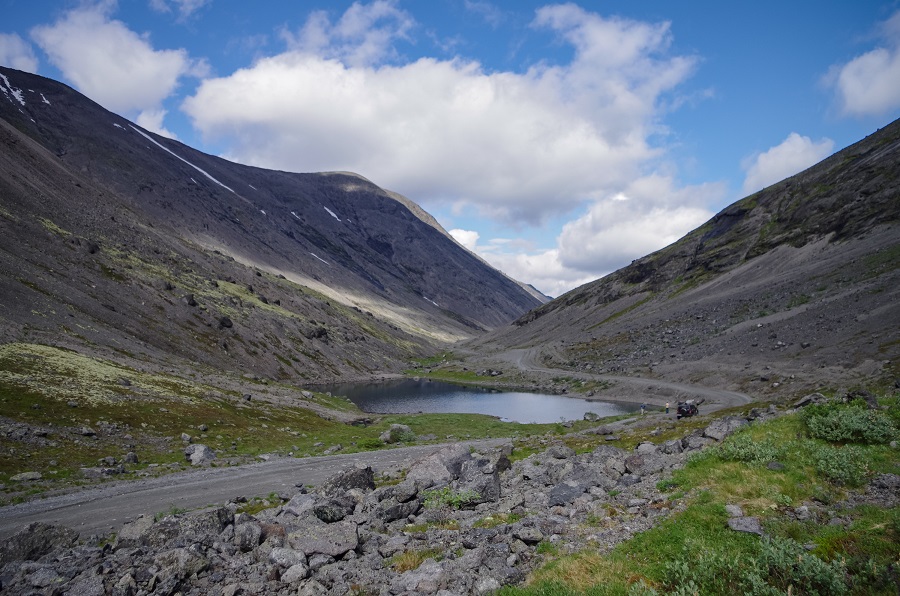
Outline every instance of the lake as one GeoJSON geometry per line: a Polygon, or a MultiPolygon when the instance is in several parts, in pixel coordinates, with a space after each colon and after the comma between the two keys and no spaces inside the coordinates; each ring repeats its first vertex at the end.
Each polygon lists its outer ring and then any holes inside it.
{"type": "Polygon", "coordinates": [[[491,415],[506,421],[524,423],[550,423],[562,420],[581,420],[586,412],[592,412],[601,417],[618,415],[638,411],[639,405],[624,402],[594,401],[564,396],[512,391],[504,391],[480,387],[459,385],[426,379],[401,379],[377,383],[343,384],[324,386],[317,389],[348,398],[362,410],[369,413],[471,413],[491,415]]]}

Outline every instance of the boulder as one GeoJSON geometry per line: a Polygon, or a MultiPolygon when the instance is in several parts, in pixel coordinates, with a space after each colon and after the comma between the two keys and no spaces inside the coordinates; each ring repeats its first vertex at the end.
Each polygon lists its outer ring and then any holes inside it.
{"type": "Polygon", "coordinates": [[[144,543],[144,537],[153,525],[154,521],[152,517],[141,515],[137,519],[125,524],[117,534],[114,546],[115,549],[135,547],[144,543]]]}
{"type": "Polygon", "coordinates": [[[202,444],[190,444],[184,451],[186,458],[190,461],[192,466],[204,465],[216,459],[216,456],[213,450],[207,446],[202,444]]]}
{"type": "Polygon", "coordinates": [[[353,489],[358,489],[366,491],[374,490],[375,486],[374,479],[374,470],[369,466],[363,467],[356,467],[341,471],[325,481],[319,489],[320,493],[326,496],[341,496],[347,491],[353,489]]]}
{"type": "Polygon", "coordinates": [[[550,492],[549,499],[549,505],[566,505],[570,504],[578,497],[586,492],[586,487],[574,481],[567,481],[553,487],[550,492]]]}
{"type": "Polygon", "coordinates": [[[513,537],[527,544],[532,545],[539,543],[544,539],[544,535],[538,528],[530,527],[522,527],[515,529],[512,533],[513,537]]]}
{"type": "Polygon", "coordinates": [[[462,466],[459,478],[458,489],[462,491],[470,491],[475,493],[479,496],[470,503],[475,504],[500,501],[500,477],[498,466],[488,458],[478,458],[465,461],[462,466]]]}
{"type": "Polygon", "coordinates": [[[812,393],[805,396],[793,404],[793,407],[796,408],[804,407],[808,405],[820,403],[827,401],[826,397],[820,393],[812,393]]]}
{"type": "Polygon", "coordinates": [[[358,527],[356,523],[348,520],[344,520],[331,524],[308,524],[302,528],[291,532],[288,536],[288,542],[294,549],[302,551],[307,557],[318,553],[325,554],[338,558],[342,556],[349,551],[356,549],[359,543],[358,527]]]}
{"type": "Polygon", "coordinates": [[[728,527],[735,531],[760,535],[764,534],[759,518],[756,517],[747,516],[743,517],[734,517],[728,519],[728,527]]]}
{"type": "Polygon", "coordinates": [[[420,490],[438,485],[448,484],[459,477],[463,463],[472,457],[466,445],[454,444],[443,448],[437,452],[418,461],[408,471],[406,480],[413,482],[420,490]]]}
{"type": "Polygon", "coordinates": [[[15,482],[21,482],[34,481],[42,479],[42,473],[34,471],[30,471],[28,472],[23,472],[10,477],[10,481],[15,482]]]}
{"type": "Polygon", "coordinates": [[[48,524],[41,522],[33,522],[23,527],[18,533],[0,543],[0,562],[23,561],[36,560],[55,550],[73,545],[78,538],[78,533],[70,528],[48,524]]]}
{"type": "Polygon", "coordinates": [[[550,457],[557,459],[567,459],[576,455],[575,451],[567,446],[563,445],[554,445],[547,449],[545,453],[550,457]]]}
{"type": "Polygon", "coordinates": [[[317,499],[312,509],[313,514],[322,521],[329,524],[337,522],[352,514],[355,507],[355,502],[351,499],[344,497],[335,497],[331,498],[317,499]]]}
{"type": "Polygon", "coordinates": [[[243,552],[248,552],[256,548],[260,544],[262,537],[262,526],[257,522],[250,521],[236,524],[234,528],[234,544],[243,552]]]}
{"type": "Polygon", "coordinates": [[[655,454],[660,450],[654,443],[650,442],[643,442],[634,449],[638,454],[645,455],[650,455],[655,454]]]}
{"type": "Polygon", "coordinates": [[[285,583],[292,584],[296,583],[308,577],[310,569],[305,564],[299,563],[289,567],[281,576],[281,581],[285,583]]]}
{"type": "Polygon", "coordinates": [[[434,594],[441,590],[447,588],[449,583],[449,578],[447,573],[440,563],[429,558],[416,569],[399,575],[391,584],[392,592],[397,593],[434,594]]]}
{"type": "Polygon", "coordinates": [[[401,424],[392,424],[390,428],[382,433],[379,438],[385,443],[391,444],[403,441],[408,442],[416,440],[416,435],[409,426],[401,424]]]}
{"type": "Polygon", "coordinates": [[[291,498],[282,508],[282,511],[295,516],[301,517],[312,511],[316,501],[316,497],[313,495],[304,493],[300,493],[291,498]]]}
{"type": "Polygon", "coordinates": [[[675,455],[683,452],[684,449],[681,440],[675,439],[664,442],[660,449],[661,452],[668,455],[675,455]]]}
{"type": "Polygon", "coordinates": [[[374,516],[382,521],[386,523],[406,518],[411,515],[415,514],[419,511],[421,504],[419,500],[415,500],[403,502],[398,502],[396,498],[392,497],[379,502],[374,511],[374,516]]]}
{"type": "Polygon", "coordinates": [[[270,552],[268,558],[269,562],[282,568],[286,569],[298,564],[307,565],[307,559],[303,552],[288,548],[280,547],[275,547],[270,552]]]}
{"type": "Polygon", "coordinates": [[[720,442],[740,428],[749,425],[746,419],[735,416],[726,416],[712,422],[703,432],[703,437],[710,438],[720,442]]]}

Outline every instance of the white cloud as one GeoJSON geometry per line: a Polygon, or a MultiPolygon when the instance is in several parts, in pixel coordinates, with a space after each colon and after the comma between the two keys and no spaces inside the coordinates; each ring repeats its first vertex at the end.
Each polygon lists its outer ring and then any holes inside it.
{"type": "Polygon", "coordinates": [[[833,67],[825,78],[825,83],[835,88],[843,113],[857,116],[880,115],[900,107],[900,11],[896,11],[881,27],[881,36],[885,44],[863,54],[844,64],[833,67]]]}
{"type": "Polygon", "coordinates": [[[632,261],[673,243],[715,215],[704,206],[723,201],[727,191],[725,183],[712,183],[681,188],[671,176],[655,174],[642,177],[629,184],[623,191],[594,202],[582,216],[564,225],[554,248],[537,250],[521,242],[507,239],[492,239],[483,244],[476,244],[473,250],[490,263],[515,278],[530,283],[549,296],[558,296],[573,288],[603,276],[627,265],[632,261]]]}
{"type": "Polygon", "coordinates": [[[283,37],[293,51],[314,54],[324,58],[334,58],[352,66],[361,67],[377,63],[389,58],[398,57],[392,43],[399,39],[406,39],[415,22],[410,14],[396,7],[396,0],[377,0],[368,5],[355,2],[336,23],[331,23],[327,11],[316,11],[312,13],[299,33],[283,32],[283,37]]]}
{"type": "Polygon", "coordinates": [[[50,60],[80,91],[111,110],[124,113],[158,108],[163,100],[175,90],[180,78],[186,75],[203,75],[206,70],[205,63],[192,61],[185,50],[155,50],[147,38],[132,31],[123,23],[108,17],[115,5],[112,1],[80,7],[66,13],[52,25],[35,27],[31,32],[32,37],[47,54],[50,60]]]}
{"type": "Polygon", "coordinates": [[[0,33],[0,64],[16,69],[32,73],[36,73],[38,68],[38,60],[34,53],[32,46],[17,34],[13,33],[12,34],[0,33]]]}
{"type": "Polygon", "coordinates": [[[514,279],[531,284],[541,292],[551,297],[557,297],[571,289],[592,281],[599,276],[593,275],[587,275],[583,272],[566,267],[561,263],[558,249],[553,249],[531,252],[519,252],[502,250],[495,246],[478,252],[478,254],[496,268],[501,270],[514,279]]]}
{"type": "Polygon", "coordinates": [[[472,231],[460,229],[450,229],[448,232],[456,241],[471,251],[476,251],[477,243],[480,237],[479,233],[476,231],[472,231]]]}
{"type": "Polygon", "coordinates": [[[598,277],[623,267],[633,260],[669,245],[709,219],[714,213],[705,206],[721,201],[727,192],[723,183],[711,183],[695,186],[679,187],[672,177],[660,175],[649,175],[634,181],[623,192],[595,202],[582,217],[565,224],[558,240],[560,262],[566,267],[598,277]]]}
{"type": "Polygon", "coordinates": [[[415,24],[391,2],[375,2],[366,6],[356,4],[333,25],[324,12],[311,16],[298,35],[286,35],[288,50],[227,76],[204,81],[182,107],[205,138],[224,142],[230,147],[225,156],[244,163],[291,171],[352,170],[425,204],[450,203],[460,209],[467,205],[492,218],[520,224],[535,224],[625,187],[658,152],[646,140],[654,129],[660,98],[690,76],[695,59],[669,55],[669,24],[650,24],[620,19],[607,19],[569,4],[539,10],[532,26],[553,32],[575,48],[574,59],[566,65],[535,64],[525,72],[486,72],[478,62],[424,58],[411,63],[381,63],[396,58],[392,43],[407,36],[415,24]]]}
{"type": "Polygon", "coordinates": [[[808,137],[792,132],[782,143],[745,161],[744,168],[746,175],[742,190],[746,194],[750,194],[795,174],[817,163],[832,153],[834,142],[826,137],[815,143],[808,137]]]}
{"type": "Polygon", "coordinates": [[[171,139],[177,139],[177,135],[165,128],[163,121],[167,112],[163,109],[145,110],[138,115],[135,121],[138,125],[147,130],[171,139]]]}

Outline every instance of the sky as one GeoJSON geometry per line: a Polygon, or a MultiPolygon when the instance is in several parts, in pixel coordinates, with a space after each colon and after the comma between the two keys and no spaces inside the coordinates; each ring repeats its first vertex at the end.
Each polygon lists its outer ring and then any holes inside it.
{"type": "Polygon", "coordinates": [[[754,2],[625,0],[549,3],[526,0],[259,0],[25,0],[0,0],[0,64],[63,81],[112,111],[148,129],[212,154],[249,165],[296,172],[353,171],[422,205],[461,243],[511,276],[555,297],[672,243],[733,202],[812,165],[900,117],[900,0],[758,0],[754,2]]]}

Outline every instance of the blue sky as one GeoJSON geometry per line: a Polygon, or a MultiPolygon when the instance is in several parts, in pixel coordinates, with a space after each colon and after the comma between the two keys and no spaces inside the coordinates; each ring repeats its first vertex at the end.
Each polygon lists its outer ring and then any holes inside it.
{"type": "Polygon", "coordinates": [[[503,0],[359,1],[114,0],[45,2],[0,0],[0,63],[64,81],[114,112],[204,151],[252,165],[294,171],[350,170],[422,204],[461,242],[510,275],[554,296],[605,274],[674,241],[735,200],[811,165],[900,117],[900,2],[805,0],[742,3],[658,0],[561,3],[503,0]]]}

